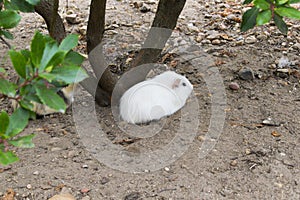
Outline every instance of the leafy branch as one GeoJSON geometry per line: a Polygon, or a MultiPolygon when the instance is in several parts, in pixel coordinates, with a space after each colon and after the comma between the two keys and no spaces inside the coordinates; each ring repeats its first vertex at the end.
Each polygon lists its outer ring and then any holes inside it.
{"type": "Polygon", "coordinates": [[[245,12],[242,17],[241,30],[243,32],[253,28],[253,27],[257,25],[259,26],[268,23],[273,20],[275,24],[278,28],[283,34],[287,34],[288,30],[287,25],[283,19],[283,17],[300,20],[300,11],[290,5],[292,4],[299,3],[300,0],[245,0],[242,4],[250,4],[254,6],[245,12]]]}

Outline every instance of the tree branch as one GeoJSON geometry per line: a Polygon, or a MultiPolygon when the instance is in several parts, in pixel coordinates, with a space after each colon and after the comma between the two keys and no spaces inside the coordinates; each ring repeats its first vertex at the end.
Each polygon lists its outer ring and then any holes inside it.
{"type": "Polygon", "coordinates": [[[6,46],[7,45],[8,48],[11,49],[11,46],[1,35],[0,38],[3,42],[6,46]]]}
{"type": "Polygon", "coordinates": [[[60,16],[57,12],[58,6],[58,0],[41,0],[39,4],[35,6],[35,11],[41,16],[42,16],[46,23],[50,36],[54,38],[56,41],[61,42],[66,36],[65,25],[64,27],[63,21],[60,16]]]}

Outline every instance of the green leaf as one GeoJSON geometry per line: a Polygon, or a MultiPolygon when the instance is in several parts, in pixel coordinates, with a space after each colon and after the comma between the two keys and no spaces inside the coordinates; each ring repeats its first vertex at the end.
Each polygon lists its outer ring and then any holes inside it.
{"type": "Polygon", "coordinates": [[[42,58],[41,60],[40,71],[43,71],[48,65],[49,67],[49,63],[52,58],[58,51],[59,50],[58,47],[57,43],[53,41],[54,42],[50,42],[46,43],[42,58]]]}
{"type": "Polygon", "coordinates": [[[59,49],[62,51],[69,51],[73,48],[77,46],[78,40],[78,35],[72,34],[69,35],[63,40],[59,46],[59,49]]]}
{"type": "Polygon", "coordinates": [[[2,10],[4,11],[0,11],[0,27],[3,27],[5,29],[13,28],[13,27],[17,26],[17,25],[20,21],[21,20],[21,16],[15,11],[11,10],[2,10]]]}
{"type": "Polygon", "coordinates": [[[52,80],[61,81],[67,84],[80,82],[81,81],[88,77],[87,73],[81,67],[77,66],[64,66],[62,67],[58,67],[54,69],[53,69],[51,73],[46,73],[40,74],[40,76],[46,78],[48,81],[48,79],[50,76],[52,80]]]}
{"type": "Polygon", "coordinates": [[[41,0],[25,0],[32,5],[37,5],[40,1],[41,0]]]}
{"type": "Polygon", "coordinates": [[[11,0],[10,3],[11,1],[11,5],[14,10],[20,10],[22,12],[34,12],[34,6],[30,4],[24,0],[11,0]]]}
{"type": "Polygon", "coordinates": [[[275,8],[275,11],[278,15],[286,17],[295,19],[300,20],[300,11],[299,11],[296,9],[292,7],[277,7],[279,8],[275,8]]]}
{"type": "Polygon", "coordinates": [[[256,25],[256,19],[259,12],[259,8],[255,7],[252,7],[252,8],[248,10],[243,14],[241,26],[241,31],[244,32],[252,28],[256,25]]]}
{"type": "Polygon", "coordinates": [[[261,9],[264,10],[270,9],[270,4],[265,0],[254,0],[254,4],[256,7],[261,9]]]}
{"type": "Polygon", "coordinates": [[[36,85],[33,87],[35,87],[37,94],[40,99],[42,103],[55,110],[60,112],[64,113],[66,109],[66,105],[63,99],[54,91],[49,89],[45,86],[41,85],[36,85]]]}
{"type": "Polygon", "coordinates": [[[10,122],[9,119],[9,115],[4,111],[3,110],[0,114],[0,140],[2,136],[3,137],[8,128],[10,122]]]}
{"type": "Polygon", "coordinates": [[[283,34],[287,34],[288,30],[288,28],[286,24],[282,19],[283,18],[275,13],[274,18],[274,20],[275,24],[278,28],[283,34]]]}
{"type": "Polygon", "coordinates": [[[292,4],[299,3],[300,1],[300,0],[290,0],[289,3],[292,4]]]}
{"type": "Polygon", "coordinates": [[[262,25],[267,23],[271,20],[272,16],[272,14],[271,10],[266,10],[259,12],[259,13],[256,19],[257,26],[258,25],[262,25]]]}
{"type": "Polygon", "coordinates": [[[85,58],[80,54],[74,51],[70,51],[65,57],[63,64],[66,65],[79,65],[77,66],[81,65],[85,58]]]}
{"type": "Polygon", "coordinates": [[[29,111],[26,110],[22,108],[19,108],[14,111],[14,112],[10,117],[9,125],[5,135],[9,137],[7,138],[11,138],[13,137],[20,133],[20,132],[24,130],[24,128],[28,125],[29,115],[29,111]]]}
{"type": "Polygon", "coordinates": [[[6,74],[6,70],[4,68],[0,67],[0,73],[5,74],[6,74]]]}
{"type": "Polygon", "coordinates": [[[47,64],[45,70],[49,72],[52,71],[53,68],[62,63],[65,57],[66,53],[63,51],[59,51],[57,52],[56,52],[47,64]]]}
{"type": "Polygon", "coordinates": [[[10,82],[5,79],[0,78],[0,95],[2,92],[2,94],[12,97],[14,97],[16,93],[17,85],[13,84],[15,83],[10,82]]]}
{"type": "Polygon", "coordinates": [[[29,101],[25,99],[24,99],[19,102],[19,103],[21,107],[25,109],[30,111],[34,111],[34,105],[29,101]]]}
{"type": "Polygon", "coordinates": [[[31,42],[31,58],[32,62],[36,68],[38,68],[41,62],[42,57],[44,52],[45,45],[45,41],[44,37],[41,33],[37,32],[36,32],[31,42]]]}
{"type": "Polygon", "coordinates": [[[24,148],[31,148],[35,146],[33,142],[32,143],[32,139],[35,137],[35,134],[31,134],[29,135],[23,136],[18,138],[14,140],[9,140],[8,143],[14,146],[24,148]]]}
{"type": "Polygon", "coordinates": [[[242,3],[245,4],[249,4],[254,0],[246,0],[242,3]]]}
{"type": "Polygon", "coordinates": [[[19,159],[13,152],[9,151],[4,152],[0,150],[0,164],[5,166],[6,165],[12,164],[13,163],[19,160],[19,159]]]}
{"type": "Polygon", "coordinates": [[[22,53],[12,50],[10,50],[9,53],[11,60],[13,64],[14,68],[20,77],[21,76],[22,78],[26,78],[26,68],[27,60],[23,55],[22,53]]]}
{"type": "Polygon", "coordinates": [[[2,35],[6,38],[9,39],[13,39],[13,35],[8,31],[4,30],[0,30],[0,35],[2,35]]]}
{"type": "Polygon", "coordinates": [[[282,5],[288,2],[290,0],[276,0],[276,5],[282,5]]]}

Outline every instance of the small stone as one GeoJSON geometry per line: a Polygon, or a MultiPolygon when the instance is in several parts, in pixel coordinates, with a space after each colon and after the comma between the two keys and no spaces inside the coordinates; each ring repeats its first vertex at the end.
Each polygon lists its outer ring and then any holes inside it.
{"type": "Polygon", "coordinates": [[[200,135],[200,136],[197,137],[197,139],[201,142],[203,142],[205,140],[205,136],[200,135]]]}
{"type": "Polygon", "coordinates": [[[133,58],[130,58],[130,57],[126,59],[125,64],[128,65],[133,61],[133,58]]]}
{"type": "Polygon", "coordinates": [[[252,154],[251,153],[251,149],[246,149],[245,151],[246,155],[252,154]]]}
{"type": "Polygon", "coordinates": [[[34,173],[33,171],[33,175],[39,175],[39,171],[35,171],[34,173]]]}
{"type": "Polygon", "coordinates": [[[145,1],[146,4],[150,4],[151,5],[156,4],[157,1],[155,0],[149,0],[145,1]]]}
{"type": "Polygon", "coordinates": [[[86,196],[85,196],[80,200],[90,200],[91,198],[92,197],[86,196]]]}
{"type": "Polygon", "coordinates": [[[233,90],[238,90],[240,88],[239,84],[235,82],[231,82],[229,85],[229,88],[233,90]]]}
{"type": "Polygon", "coordinates": [[[166,167],[163,169],[168,172],[170,171],[170,168],[166,167]]]}
{"type": "Polygon", "coordinates": [[[200,42],[203,44],[210,44],[212,42],[209,40],[205,39],[200,42]]]}
{"type": "Polygon", "coordinates": [[[250,36],[246,38],[245,41],[246,44],[253,44],[257,42],[257,40],[255,36],[250,36]]]}
{"type": "Polygon", "coordinates": [[[239,40],[238,42],[237,40],[235,44],[238,46],[242,46],[244,43],[244,41],[243,40],[239,40]]]}
{"type": "Polygon", "coordinates": [[[30,184],[29,184],[25,187],[28,189],[32,189],[32,185],[30,184]]]}
{"type": "Polygon", "coordinates": [[[194,26],[194,24],[193,23],[189,23],[187,26],[188,30],[191,32],[199,32],[199,31],[198,27],[194,26]]]}
{"type": "Polygon", "coordinates": [[[146,6],[148,5],[143,5],[140,9],[140,10],[142,13],[146,13],[150,11],[151,10],[150,7],[146,6]]]}
{"type": "Polygon", "coordinates": [[[65,16],[66,21],[70,24],[76,24],[80,22],[77,20],[77,14],[70,14],[65,16]]]}
{"type": "Polygon", "coordinates": [[[136,200],[141,198],[141,194],[138,192],[133,192],[129,194],[124,197],[124,200],[136,200]]]}
{"type": "Polygon", "coordinates": [[[143,2],[134,2],[133,5],[135,8],[141,8],[143,6],[143,2]]]}
{"type": "Polygon", "coordinates": [[[275,183],[277,182],[274,183],[277,187],[282,188],[283,186],[283,184],[281,183],[275,183]]]}
{"type": "Polygon", "coordinates": [[[84,26],[79,27],[78,31],[80,34],[85,35],[87,30],[87,26],[84,25],[84,26]]]}
{"type": "Polygon", "coordinates": [[[57,151],[61,151],[63,149],[59,147],[54,147],[50,149],[52,150],[50,151],[54,152],[57,151]]]}
{"type": "Polygon", "coordinates": [[[196,42],[200,43],[204,38],[204,36],[202,35],[198,35],[195,39],[196,42]]]}
{"type": "Polygon", "coordinates": [[[213,39],[211,43],[214,45],[218,45],[222,43],[221,42],[219,39],[214,39],[214,41],[213,39]]]}
{"type": "Polygon", "coordinates": [[[82,164],[82,168],[88,168],[88,165],[84,164],[83,166],[82,164]]]}
{"type": "Polygon", "coordinates": [[[237,160],[233,160],[230,164],[232,166],[237,166],[237,160]]]}
{"type": "Polygon", "coordinates": [[[49,199],[50,200],[75,200],[75,199],[71,194],[67,193],[65,194],[59,194],[54,196],[49,199]]]}
{"type": "Polygon", "coordinates": [[[208,31],[207,33],[207,37],[206,38],[210,40],[219,39],[220,37],[220,33],[217,31],[211,30],[213,31],[208,31]]]}
{"type": "Polygon", "coordinates": [[[226,18],[229,20],[235,21],[237,17],[233,14],[229,14],[226,18]]]}
{"type": "Polygon", "coordinates": [[[103,185],[109,182],[110,180],[106,177],[102,177],[102,179],[100,181],[101,184],[103,185]]]}
{"type": "Polygon", "coordinates": [[[89,192],[91,190],[87,188],[84,188],[79,191],[84,194],[89,192]]]}
{"type": "Polygon", "coordinates": [[[245,68],[241,69],[238,73],[239,77],[244,80],[253,80],[254,78],[254,74],[252,70],[253,69],[248,68],[245,68]]]}
{"type": "Polygon", "coordinates": [[[300,43],[297,43],[293,45],[292,48],[298,50],[300,50],[300,43]]]}

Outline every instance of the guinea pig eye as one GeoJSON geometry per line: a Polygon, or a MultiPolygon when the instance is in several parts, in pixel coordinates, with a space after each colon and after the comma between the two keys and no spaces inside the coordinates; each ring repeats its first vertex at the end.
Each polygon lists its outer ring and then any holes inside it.
{"type": "Polygon", "coordinates": [[[186,83],[184,82],[181,84],[184,86],[186,86],[186,83]]]}

